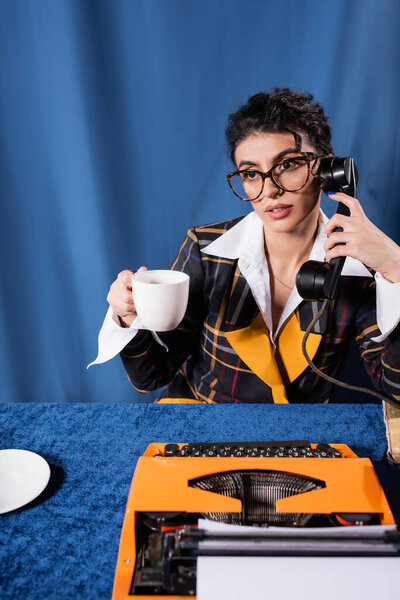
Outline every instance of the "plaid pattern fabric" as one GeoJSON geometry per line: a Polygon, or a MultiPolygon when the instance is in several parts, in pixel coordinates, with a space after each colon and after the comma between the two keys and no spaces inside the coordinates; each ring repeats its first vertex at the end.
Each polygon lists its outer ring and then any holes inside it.
{"type": "MultiPolygon", "coordinates": [[[[148,331],[140,331],[120,354],[131,382],[139,392],[148,392],[168,384],[160,398],[187,398],[208,403],[273,403],[271,388],[253,372],[228,342],[226,333],[248,327],[260,312],[248,285],[238,267],[236,259],[218,258],[199,251],[239,222],[240,218],[190,229],[171,268],[188,273],[190,277],[190,291],[187,312],[179,327],[173,331],[158,334],[170,351],[165,350],[148,331]]],[[[380,334],[376,321],[375,279],[371,278],[342,276],[338,296],[329,314],[316,323],[314,332],[323,335],[313,360],[315,365],[332,377],[336,376],[346,355],[350,341],[356,337],[365,366],[375,388],[400,401],[400,325],[380,345],[370,339],[380,334]]],[[[332,384],[314,374],[308,366],[293,382],[286,381],[286,395],[290,403],[315,403],[328,401],[332,384]]],[[[321,306],[320,302],[303,301],[294,311],[303,332],[321,306]]]]}

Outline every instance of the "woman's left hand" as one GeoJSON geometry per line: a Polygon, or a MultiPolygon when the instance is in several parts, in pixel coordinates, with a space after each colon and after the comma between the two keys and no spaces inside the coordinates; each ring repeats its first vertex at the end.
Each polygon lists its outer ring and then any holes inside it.
{"type": "Polygon", "coordinates": [[[327,261],[339,256],[351,256],[377,272],[381,273],[384,278],[392,282],[400,282],[400,247],[372,223],[366,216],[358,200],[340,192],[330,195],[332,199],[344,204],[350,209],[350,216],[336,214],[326,223],[325,232],[329,236],[324,245],[327,261]],[[341,227],[344,231],[340,232],[332,231],[337,227],[341,227]]]}

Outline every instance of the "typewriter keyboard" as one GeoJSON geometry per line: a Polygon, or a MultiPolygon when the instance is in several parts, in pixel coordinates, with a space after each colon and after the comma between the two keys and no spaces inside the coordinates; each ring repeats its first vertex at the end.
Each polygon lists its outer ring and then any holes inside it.
{"type": "Polygon", "coordinates": [[[342,457],[341,452],[328,444],[320,443],[314,449],[309,442],[303,440],[288,442],[283,441],[275,442],[246,442],[224,443],[201,443],[185,444],[181,447],[175,443],[166,444],[162,456],[169,457],[288,457],[299,458],[303,457],[332,458],[337,458],[342,457]]]}

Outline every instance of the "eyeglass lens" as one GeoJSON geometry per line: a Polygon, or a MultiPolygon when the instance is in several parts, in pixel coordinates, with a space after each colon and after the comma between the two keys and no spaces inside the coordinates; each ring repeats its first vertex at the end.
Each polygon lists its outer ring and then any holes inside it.
{"type": "MultiPolygon", "coordinates": [[[[300,188],[306,183],[309,173],[308,161],[303,157],[289,157],[275,166],[271,173],[274,182],[287,191],[295,191],[300,188]]],[[[257,198],[261,193],[263,185],[263,179],[262,174],[250,168],[231,177],[231,185],[237,195],[246,200],[252,200],[257,198]]]]}

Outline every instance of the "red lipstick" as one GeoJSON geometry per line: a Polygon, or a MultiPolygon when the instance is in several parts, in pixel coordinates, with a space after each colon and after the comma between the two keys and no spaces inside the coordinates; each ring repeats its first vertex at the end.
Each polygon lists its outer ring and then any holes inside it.
{"type": "Polygon", "coordinates": [[[288,216],[293,208],[293,205],[290,205],[279,203],[278,204],[268,205],[264,210],[270,218],[275,219],[280,219],[288,216]]]}

